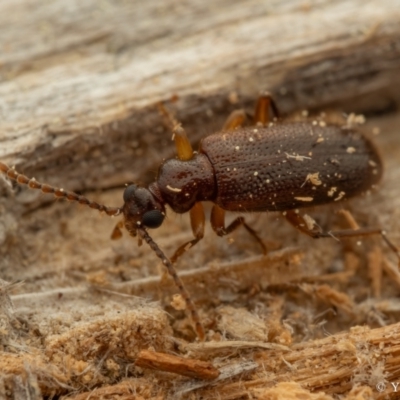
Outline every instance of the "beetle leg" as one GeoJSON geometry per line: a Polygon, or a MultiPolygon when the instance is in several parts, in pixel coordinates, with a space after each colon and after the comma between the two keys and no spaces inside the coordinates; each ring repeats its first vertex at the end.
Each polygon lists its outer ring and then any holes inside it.
{"type": "Polygon", "coordinates": [[[196,244],[203,238],[204,234],[205,220],[204,209],[202,203],[199,202],[194,205],[190,211],[190,216],[192,231],[195,237],[195,238],[185,243],[178,248],[170,259],[172,263],[175,263],[180,256],[196,244]]]}
{"type": "Polygon", "coordinates": [[[218,236],[224,236],[229,234],[235,230],[242,225],[258,243],[259,243],[263,250],[263,254],[267,254],[267,249],[265,245],[256,232],[250,226],[246,224],[244,217],[238,217],[231,223],[225,228],[225,210],[216,205],[214,205],[212,209],[211,216],[211,226],[218,236]]]}
{"type": "Polygon", "coordinates": [[[222,130],[225,131],[230,131],[235,129],[241,127],[246,120],[247,118],[246,114],[243,110],[239,109],[241,110],[236,110],[231,113],[224,124],[222,130]]]}
{"type": "Polygon", "coordinates": [[[268,91],[259,96],[255,109],[254,124],[266,125],[274,119],[279,117],[279,111],[274,100],[273,100],[272,96],[268,91]]]}
{"type": "Polygon", "coordinates": [[[302,232],[313,238],[324,238],[329,237],[339,239],[337,238],[350,237],[365,236],[377,234],[382,234],[382,229],[378,228],[370,228],[348,229],[333,231],[324,232],[315,222],[312,218],[304,216],[292,210],[285,212],[285,216],[288,221],[296,228],[302,232]]]}
{"type": "Polygon", "coordinates": [[[123,220],[122,220],[118,222],[114,228],[113,233],[112,231],[111,238],[112,240],[116,240],[122,237],[122,229],[124,226],[123,220]]]}
{"type": "MultiPolygon", "coordinates": [[[[289,223],[302,232],[313,238],[322,238],[331,237],[336,239],[341,238],[345,238],[375,235],[379,234],[388,246],[397,256],[399,260],[399,266],[400,264],[400,251],[387,237],[385,231],[380,228],[372,228],[364,227],[366,228],[346,229],[334,231],[323,232],[319,226],[312,219],[308,220],[304,217],[292,210],[285,212],[285,216],[289,223]]],[[[352,218],[352,225],[358,226],[352,218]]]]}
{"type": "MultiPolygon", "coordinates": [[[[323,237],[324,234],[319,226],[313,220],[309,221],[304,217],[298,213],[292,210],[284,212],[284,215],[289,223],[293,225],[295,228],[313,238],[318,238],[323,237]]],[[[332,236],[331,234],[327,236],[332,236]]]]}
{"type": "Polygon", "coordinates": [[[185,131],[181,125],[165,107],[162,103],[159,103],[159,109],[166,118],[168,122],[173,133],[173,139],[174,139],[178,157],[180,160],[185,161],[190,160],[193,156],[193,149],[187,136],[185,131]]]}

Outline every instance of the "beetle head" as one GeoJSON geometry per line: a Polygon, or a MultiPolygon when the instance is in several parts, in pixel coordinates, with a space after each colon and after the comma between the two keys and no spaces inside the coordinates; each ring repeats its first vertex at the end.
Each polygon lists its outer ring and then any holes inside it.
{"type": "Polygon", "coordinates": [[[121,208],[124,215],[124,219],[125,227],[132,236],[136,236],[136,232],[138,228],[158,228],[162,223],[165,217],[165,209],[163,204],[149,189],[132,184],[127,186],[123,194],[124,206],[121,208]]]}

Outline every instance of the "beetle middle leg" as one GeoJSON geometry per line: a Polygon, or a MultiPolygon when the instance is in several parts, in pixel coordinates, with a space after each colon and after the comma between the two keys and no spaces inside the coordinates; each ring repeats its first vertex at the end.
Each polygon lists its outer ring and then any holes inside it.
{"type": "Polygon", "coordinates": [[[217,205],[214,205],[212,209],[211,216],[211,225],[213,230],[215,231],[217,235],[222,237],[231,233],[239,227],[243,226],[250,234],[261,246],[264,254],[267,254],[267,249],[265,245],[258,235],[245,221],[244,217],[238,217],[225,228],[225,211],[217,205]]]}
{"type": "MultiPolygon", "coordinates": [[[[211,214],[211,224],[214,231],[220,236],[228,235],[242,225],[261,246],[265,255],[267,250],[265,245],[258,235],[255,230],[250,227],[245,221],[244,217],[237,217],[232,223],[225,227],[225,210],[214,204],[211,214]]],[[[259,96],[256,104],[254,116],[254,124],[260,124],[265,125],[275,118],[279,117],[279,111],[270,93],[267,92],[259,96]]],[[[246,113],[242,110],[235,110],[230,114],[223,127],[223,131],[232,131],[237,128],[241,127],[246,120],[246,113]]]]}
{"type": "Polygon", "coordinates": [[[279,111],[274,100],[272,96],[269,92],[265,92],[265,93],[259,96],[255,109],[254,120],[254,124],[266,125],[274,119],[279,117],[279,111]]]}
{"type": "Polygon", "coordinates": [[[178,158],[183,161],[190,160],[193,156],[193,149],[187,136],[185,131],[181,125],[165,107],[161,102],[158,106],[160,111],[166,118],[170,126],[170,128],[173,133],[173,137],[175,144],[177,152],[178,158]]]}
{"type": "Polygon", "coordinates": [[[241,110],[236,110],[231,113],[225,122],[222,129],[224,131],[230,131],[240,127],[243,125],[247,118],[245,111],[240,109],[241,110]]]}
{"type": "MultiPolygon", "coordinates": [[[[225,211],[217,205],[215,205],[212,210],[211,217],[211,224],[214,231],[220,236],[227,235],[235,230],[242,224],[245,228],[260,245],[262,248],[265,255],[267,252],[267,248],[256,232],[250,226],[246,224],[244,217],[238,217],[227,227],[225,227],[225,211]]],[[[254,125],[266,125],[279,117],[279,111],[275,102],[272,96],[269,92],[265,92],[259,96],[256,104],[253,119],[254,125]]],[[[236,110],[230,115],[225,123],[224,128],[226,130],[233,130],[241,125],[245,122],[244,111],[240,110],[236,110]]]]}
{"type": "MultiPolygon", "coordinates": [[[[253,119],[254,125],[259,124],[266,125],[273,120],[279,117],[279,112],[276,104],[272,96],[268,91],[259,96],[256,105],[253,119]]],[[[225,131],[233,130],[242,126],[246,122],[247,118],[246,112],[241,109],[232,112],[227,119],[224,124],[222,130],[225,131]]]]}

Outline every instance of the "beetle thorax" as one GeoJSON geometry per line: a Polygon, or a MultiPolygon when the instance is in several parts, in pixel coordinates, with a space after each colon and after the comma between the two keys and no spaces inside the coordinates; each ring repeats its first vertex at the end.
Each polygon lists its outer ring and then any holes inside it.
{"type": "Polygon", "coordinates": [[[216,194],[216,190],[214,172],[206,154],[196,154],[191,160],[185,161],[177,159],[169,159],[162,164],[159,170],[157,181],[154,185],[156,185],[164,201],[177,213],[184,213],[190,210],[196,202],[202,201],[213,200],[216,194]]]}

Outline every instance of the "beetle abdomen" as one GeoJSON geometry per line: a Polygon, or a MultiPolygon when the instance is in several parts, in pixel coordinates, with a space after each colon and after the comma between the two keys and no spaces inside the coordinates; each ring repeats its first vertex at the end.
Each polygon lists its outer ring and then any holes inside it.
{"type": "Polygon", "coordinates": [[[224,209],[231,211],[281,211],[339,201],[363,193],[379,181],[382,174],[382,164],[376,149],[369,140],[356,130],[334,125],[322,126],[299,122],[278,123],[268,127],[243,128],[230,132],[217,133],[207,137],[201,143],[200,152],[206,154],[214,169],[216,179],[217,191],[215,202],[224,209]]]}

